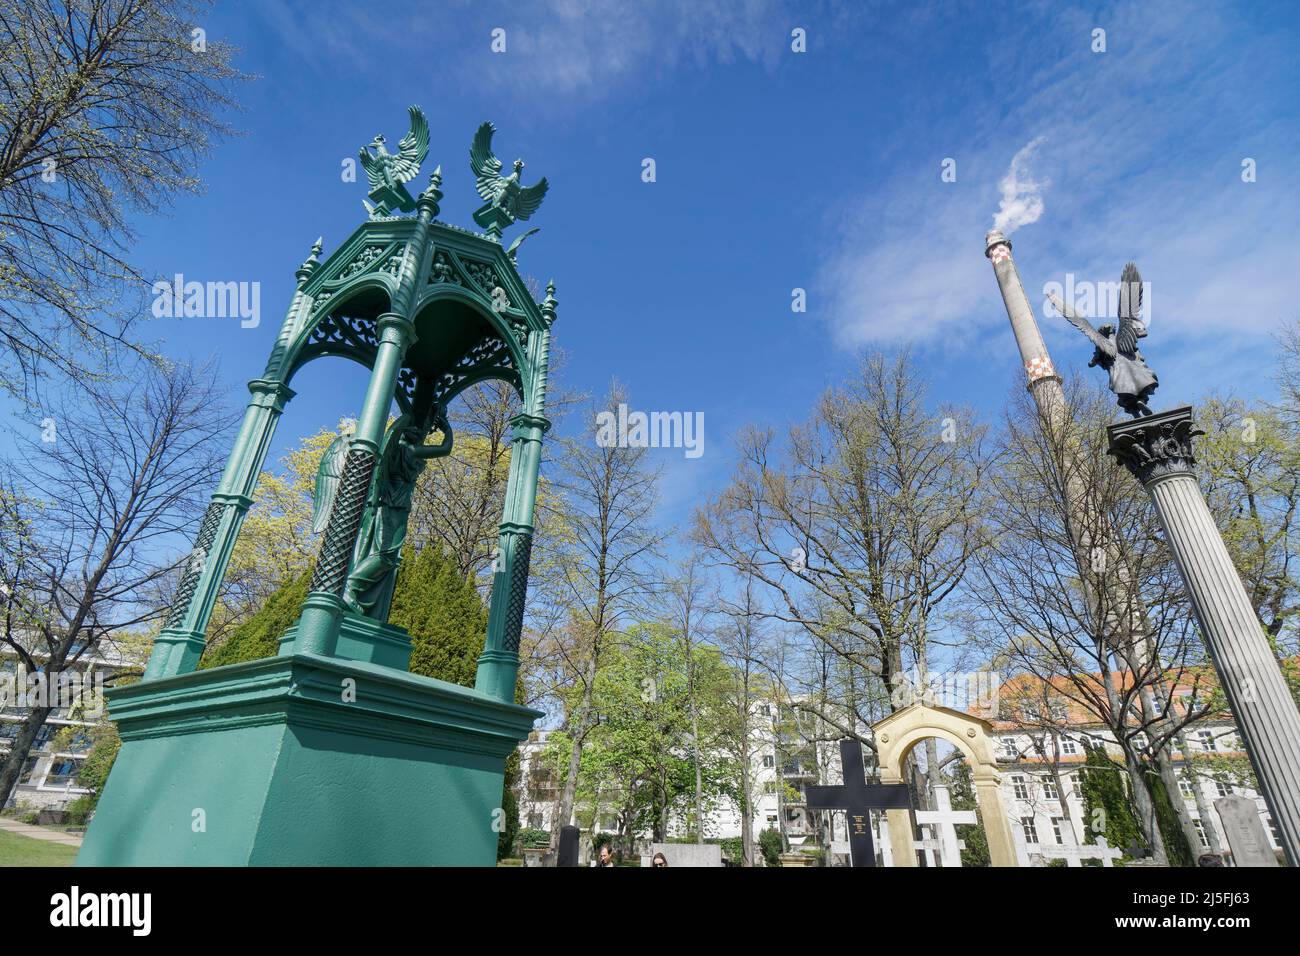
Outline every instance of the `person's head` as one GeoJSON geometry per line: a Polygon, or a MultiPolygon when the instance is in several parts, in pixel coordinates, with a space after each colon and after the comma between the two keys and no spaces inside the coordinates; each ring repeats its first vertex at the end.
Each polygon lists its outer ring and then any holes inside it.
{"type": "Polygon", "coordinates": [[[653,867],[667,867],[667,861],[665,855],[661,852],[656,852],[653,857],[652,864],[653,867]]]}
{"type": "Polygon", "coordinates": [[[613,855],[611,843],[605,843],[600,847],[599,857],[600,863],[604,866],[610,866],[613,862],[613,855]]]}

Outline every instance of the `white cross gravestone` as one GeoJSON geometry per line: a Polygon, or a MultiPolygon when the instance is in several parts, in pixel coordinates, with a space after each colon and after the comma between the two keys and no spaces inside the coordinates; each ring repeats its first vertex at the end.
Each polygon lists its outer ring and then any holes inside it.
{"type": "Polygon", "coordinates": [[[1084,859],[1101,859],[1103,867],[1112,868],[1114,859],[1118,859],[1124,854],[1121,850],[1110,847],[1105,837],[1098,836],[1096,845],[1083,844],[1040,845],[1039,853],[1046,858],[1065,858],[1067,867],[1081,867],[1084,859]]]}
{"type": "Polygon", "coordinates": [[[960,850],[965,848],[964,842],[957,839],[955,824],[974,824],[978,822],[975,811],[956,811],[951,808],[949,788],[941,785],[933,788],[937,810],[915,812],[916,821],[920,824],[930,825],[933,832],[937,832],[937,839],[922,840],[916,845],[920,848],[938,852],[942,867],[961,866],[960,850]]]}
{"type": "Polygon", "coordinates": [[[1232,863],[1239,867],[1275,867],[1279,865],[1260,820],[1255,800],[1241,795],[1230,795],[1214,801],[1214,806],[1219,816],[1232,853],[1232,863]]]}
{"type": "MultiPolygon", "coordinates": [[[[943,837],[932,837],[914,841],[913,847],[938,854],[939,866],[946,867],[953,866],[962,867],[960,851],[967,847],[963,840],[955,840],[955,845],[950,843],[945,834],[943,837]]],[[[929,825],[932,830],[934,825],[929,825]]]]}

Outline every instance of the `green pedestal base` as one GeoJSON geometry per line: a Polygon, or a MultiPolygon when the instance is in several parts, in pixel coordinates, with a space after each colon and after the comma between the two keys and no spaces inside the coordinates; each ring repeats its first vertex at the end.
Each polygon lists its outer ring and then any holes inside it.
{"type": "Polygon", "coordinates": [[[111,716],[117,721],[124,742],[76,861],[78,865],[492,865],[495,861],[505,760],[540,714],[469,689],[367,662],[300,654],[287,655],[141,683],[109,692],[111,716]]]}

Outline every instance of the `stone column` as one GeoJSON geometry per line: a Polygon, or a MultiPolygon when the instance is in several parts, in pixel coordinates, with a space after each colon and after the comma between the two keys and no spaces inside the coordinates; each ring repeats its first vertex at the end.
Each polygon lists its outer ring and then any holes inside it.
{"type": "Polygon", "coordinates": [[[475,688],[502,701],[513,702],[518,665],[518,654],[525,604],[533,535],[535,503],[543,436],[550,424],[544,417],[522,413],[511,419],[513,434],[510,469],[491,596],[488,630],[484,649],[478,661],[475,688]]]}
{"type": "Polygon", "coordinates": [[[379,342],[365,399],[355,433],[349,445],[338,489],[335,495],[295,639],[295,651],[327,655],[333,654],[344,606],[342,598],[361,522],[398,378],[406,352],[416,340],[413,323],[403,315],[389,312],[380,316],[378,323],[379,342]]]}
{"type": "Polygon", "coordinates": [[[1018,863],[1012,832],[1013,823],[1009,819],[998,776],[993,774],[975,776],[974,782],[981,820],[990,854],[990,864],[995,867],[1016,867],[1018,863]]]}
{"type": "Polygon", "coordinates": [[[1151,495],[1183,579],[1212,662],[1233,713],[1262,794],[1281,835],[1281,842],[1291,866],[1300,865],[1300,715],[1235,567],[1203,497],[1196,478],[1192,439],[1200,433],[1194,426],[1190,405],[1109,427],[1110,453],[1128,468],[1151,495]]]}

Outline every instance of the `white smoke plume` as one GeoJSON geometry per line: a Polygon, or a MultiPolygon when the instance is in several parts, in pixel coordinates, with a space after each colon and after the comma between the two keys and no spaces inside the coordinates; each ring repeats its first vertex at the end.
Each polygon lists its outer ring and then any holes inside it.
{"type": "Polygon", "coordinates": [[[1042,191],[1049,183],[1045,180],[1034,180],[1029,173],[1028,166],[1036,150],[1045,140],[1046,136],[1039,136],[1018,151],[1012,159],[1009,169],[999,183],[1002,195],[998,211],[995,215],[993,227],[1008,236],[1021,226],[1033,223],[1040,218],[1044,210],[1042,191]]]}

